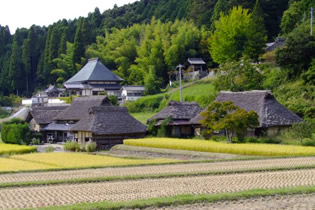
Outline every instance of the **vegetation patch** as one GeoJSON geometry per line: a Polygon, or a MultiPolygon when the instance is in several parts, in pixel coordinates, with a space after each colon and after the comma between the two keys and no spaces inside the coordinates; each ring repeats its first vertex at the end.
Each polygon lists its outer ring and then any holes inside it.
{"type": "MultiPolygon", "coordinates": [[[[27,153],[36,152],[36,147],[32,146],[17,145],[9,144],[1,144],[0,147],[0,155],[9,154],[22,154],[27,153]]],[[[0,165],[2,169],[2,164],[0,164],[0,165]]]]}
{"type": "Polygon", "coordinates": [[[110,202],[106,201],[95,203],[85,203],[72,205],[68,206],[48,207],[42,209],[124,209],[122,208],[140,209],[150,207],[163,207],[175,205],[181,205],[197,203],[211,203],[220,201],[224,201],[245,199],[258,197],[263,196],[286,195],[302,194],[306,194],[315,193],[315,186],[303,186],[299,187],[290,188],[272,189],[256,189],[238,192],[228,193],[197,195],[185,194],[187,195],[180,195],[169,197],[140,200],[125,202],[110,202]]]}
{"type": "Polygon", "coordinates": [[[14,155],[7,158],[0,158],[0,172],[25,171],[41,170],[64,169],[86,168],[109,167],[120,166],[143,165],[158,164],[169,163],[182,162],[174,160],[161,158],[153,159],[132,159],[112,157],[106,156],[77,153],[33,153],[35,154],[18,155],[14,155]]]}
{"type": "Polygon", "coordinates": [[[311,156],[315,155],[315,148],[311,147],[288,145],[278,145],[256,144],[231,144],[219,142],[200,140],[177,139],[173,138],[150,138],[146,139],[135,139],[125,140],[123,144],[135,146],[150,147],[171,149],[186,150],[206,152],[225,153],[244,155],[267,156],[311,156]]]}

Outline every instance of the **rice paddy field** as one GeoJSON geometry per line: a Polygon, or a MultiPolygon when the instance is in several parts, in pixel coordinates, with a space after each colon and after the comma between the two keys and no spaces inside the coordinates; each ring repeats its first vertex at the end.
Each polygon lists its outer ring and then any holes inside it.
{"type": "Polygon", "coordinates": [[[33,152],[36,152],[36,147],[30,146],[19,145],[7,144],[3,144],[1,141],[0,143],[0,155],[7,154],[21,154],[33,152]]]}
{"type": "Polygon", "coordinates": [[[126,145],[146,147],[162,148],[169,149],[185,150],[205,152],[225,153],[234,154],[244,155],[265,156],[315,156],[315,147],[310,147],[290,145],[283,145],[261,144],[231,144],[219,142],[202,140],[192,140],[169,138],[148,138],[146,139],[137,139],[125,140],[124,143],[126,145]]]}
{"type": "Polygon", "coordinates": [[[159,158],[153,159],[133,159],[112,157],[99,155],[94,155],[78,153],[32,153],[34,154],[14,155],[7,158],[0,158],[0,172],[19,171],[46,170],[60,169],[85,168],[119,166],[155,164],[165,163],[180,162],[175,160],[159,158]]]}

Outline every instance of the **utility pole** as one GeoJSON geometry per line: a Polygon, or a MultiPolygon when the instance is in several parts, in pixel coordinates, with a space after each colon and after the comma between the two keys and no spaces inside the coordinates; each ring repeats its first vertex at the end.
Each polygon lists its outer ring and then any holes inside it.
{"type": "Polygon", "coordinates": [[[311,7],[311,37],[313,34],[313,7],[311,7]]]}
{"type": "Polygon", "coordinates": [[[180,64],[175,68],[179,68],[179,72],[180,84],[180,102],[183,102],[182,97],[182,91],[181,76],[181,71],[183,66],[180,64]]]}

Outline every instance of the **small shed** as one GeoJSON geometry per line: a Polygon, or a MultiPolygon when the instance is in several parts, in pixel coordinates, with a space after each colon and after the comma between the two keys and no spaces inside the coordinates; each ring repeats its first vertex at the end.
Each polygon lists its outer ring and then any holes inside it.
{"type": "Polygon", "coordinates": [[[99,106],[97,107],[93,107],[89,109],[89,114],[84,116],[79,122],[72,127],[71,131],[75,133],[75,138],[80,144],[85,143],[91,140],[96,142],[99,149],[103,149],[118,144],[122,144],[124,139],[133,138],[144,138],[146,130],[146,126],[131,116],[128,112],[127,107],[107,106],[99,106]]]}
{"type": "Polygon", "coordinates": [[[184,65],[184,68],[186,72],[184,73],[183,77],[185,80],[200,79],[208,75],[208,71],[207,70],[205,61],[201,58],[188,58],[184,65]]]}
{"type": "MultiPolygon", "coordinates": [[[[236,92],[225,91],[221,91],[215,100],[221,102],[226,101],[230,101],[234,102],[234,104],[247,111],[253,110],[258,114],[259,118],[259,126],[252,131],[248,131],[248,135],[253,136],[253,135],[258,136],[265,135],[269,136],[273,136],[277,134],[283,130],[288,128],[294,123],[302,122],[302,120],[299,116],[289,110],[278,102],[275,98],[269,91],[263,90],[256,90],[252,91],[236,92]]],[[[200,135],[201,124],[200,121],[202,118],[199,113],[189,122],[194,126],[196,135],[200,135]]]]}
{"type": "Polygon", "coordinates": [[[44,90],[45,95],[46,93],[48,97],[60,97],[62,92],[62,90],[58,88],[54,85],[49,86],[46,90],[44,90]]]}
{"type": "Polygon", "coordinates": [[[122,99],[124,103],[125,102],[130,101],[134,101],[144,96],[145,90],[144,86],[123,86],[120,90],[122,99]]]}
{"type": "Polygon", "coordinates": [[[192,125],[190,124],[190,120],[194,117],[201,112],[202,109],[200,107],[198,103],[192,102],[184,102],[170,101],[168,105],[168,106],[152,117],[148,120],[148,123],[153,120],[157,120],[155,126],[160,127],[161,123],[165,120],[169,118],[171,119],[171,123],[170,121],[167,126],[168,126],[171,131],[171,135],[175,137],[184,137],[193,136],[193,133],[194,134],[192,125]]]}
{"type": "Polygon", "coordinates": [[[268,43],[266,44],[266,48],[265,48],[267,52],[269,52],[273,51],[278,48],[283,46],[286,40],[286,38],[282,37],[278,37],[275,41],[275,42],[268,43]]]}

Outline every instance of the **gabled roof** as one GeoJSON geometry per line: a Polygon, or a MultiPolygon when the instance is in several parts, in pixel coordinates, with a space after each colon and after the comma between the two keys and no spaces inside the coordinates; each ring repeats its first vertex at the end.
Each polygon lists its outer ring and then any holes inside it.
{"type": "Polygon", "coordinates": [[[51,85],[51,86],[47,88],[44,92],[46,93],[59,92],[61,91],[54,85],[51,85]]]}
{"type": "Polygon", "coordinates": [[[123,89],[124,89],[128,91],[145,91],[145,87],[143,86],[124,86],[120,88],[123,89]]]}
{"type": "Polygon", "coordinates": [[[75,98],[70,106],[62,112],[55,117],[54,120],[61,121],[78,121],[85,116],[89,114],[89,110],[91,107],[98,106],[111,106],[111,104],[107,96],[90,96],[88,97],[81,97],[75,98]]]}
{"type": "Polygon", "coordinates": [[[56,116],[68,107],[69,106],[52,106],[50,107],[35,107],[31,109],[30,113],[32,117],[33,117],[37,124],[47,124],[51,123],[54,117],[56,116]]]}
{"type": "Polygon", "coordinates": [[[283,46],[286,40],[287,39],[283,37],[279,37],[274,41],[276,42],[267,43],[266,46],[266,51],[271,51],[275,50],[275,49],[283,46]]]}
{"type": "Polygon", "coordinates": [[[198,103],[192,102],[184,102],[170,101],[167,107],[166,107],[158,113],[149,119],[149,121],[153,120],[154,119],[159,120],[163,120],[169,117],[170,117],[174,120],[185,120],[189,121],[190,120],[195,116],[200,113],[201,109],[198,103]]]}
{"type": "MultiPolygon", "coordinates": [[[[302,119],[298,116],[279,103],[269,91],[260,91],[257,90],[253,91],[237,92],[221,91],[215,100],[221,102],[226,101],[230,101],[234,102],[234,104],[247,111],[253,110],[258,114],[259,118],[260,127],[285,126],[302,121],[302,119]]],[[[198,115],[191,120],[191,124],[200,124],[201,117],[199,113],[198,115]]]]}
{"type": "Polygon", "coordinates": [[[100,106],[98,107],[92,107],[89,111],[89,115],[84,116],[71,130],[74,131],[87,131],[91,132],[95,135],[116,135],[129,134],[146,133],[146,126],[141,123],[131,116],[128,112],[127,107],[105,106],[100,106]]]}
{"type": "Polygon", "coordinates": [[[80,83],[86,81],[113,81],[118,82],[123,81],[123,79],[111,72],[105,65],[100,62],[98,58],[94,59],[89,59],[87,64],[76,74],[65,83],[80,83]]]}
{"type": "Polygon", "coordinates": [[[193,65],[205,65],[206,64],[205,61],[201,58],[189,58],[188,57],[187,62],[193,65]]]}

